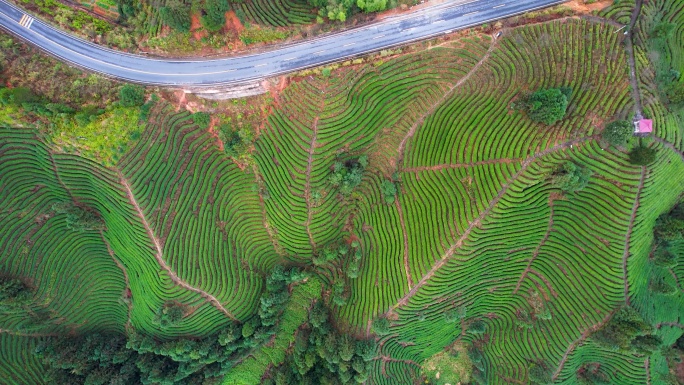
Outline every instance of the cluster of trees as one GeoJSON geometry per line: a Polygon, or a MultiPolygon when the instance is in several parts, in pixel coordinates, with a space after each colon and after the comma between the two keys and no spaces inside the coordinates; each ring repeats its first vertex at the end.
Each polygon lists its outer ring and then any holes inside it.
{"type": "Polygon", "coordinates": [[[104,222],[97,212],[94,209],[83,206],[76,205],[71,201],[66,201],[53,204],[51,209],[57,214],[66,214],[66,222],[67,228],[77,232],[92,231],[98,231],[105,228],[104,222]]]}
{"type": "Polygon", "coordinates": [[[363,156],[343,162],[338,160],[332,165],[332,173],[329,178],[329,181],[333,187],[338,188],[341,194],[348,195],[361,183],[364,171],[368,164],[368,158],[364,154],[363,156]]]}
{"type": "Polygon", "coordinates": [[[608,376],[605,372],[601,370],[601,363],[591,362],[583,364],[577,371],[576,376],[577,380],[580,385],[610,385],[610,380],[608,376]]]}
{"type": "Polygon", "coordinates": [[[347,303],[348,297],[347,285],[345,277],[351,279],[357,279],[360,269],[360,263],[362,256],[361,243],[355,239],[350,242],[345,240],[331,243],[314,254],[312,260],[313,264],[318,268],[332,268],[336,271],[334,280],[331,289],[331,299],[334,304],[339,306],[343,306],[347,303]]]}
{"type": "Polygon", "coordinates": [[[646,323],[638,312],[629,306],[622,306],[613,316],[609,322],[596,332],[592,334],[592,340],[598,344],[611,350],[626,352],[634,352],[639,354],[648,355],[658,349],[662,342],[661,338],[652,334],[653,328],[647,323],[646,323]]]}
{"type": "Polygon", "coordinates": [[[602,133],[602,139],[610,145],[617,147],[622,147],[626,145],[629,139],[633,136],[634,127],[629,121],[621,120],[611,122],[607,125],[602,133]]]}
{"type": "MultiPolygon", "coordinates": [[[[262,343],[274,333],[274,326],[280,316],[289,297],[288,285],[300,281],[307,276],[299,270],[277,267],[267,279],[265,292],[261,296],[258,314],[244,323],[232,323],[218,333],[202,338],[181,338],[173,340],[161,341],[144,334],[133,332],[128,337],[118,334],[97,333],[79,336],[67,336],[42,340],[34,352],[50,367],[50,384],[82,384],[94,385],[105,384],[128,384],[209,385],[219,384],[222,376],[250,349],[262,343]]],[[[183,318],[182,305],[171,304],[161,307],[167,310],[163,316],[168,322],[177,323],[183,318]]]]}
{"type": "MultiPolygon", "coordinates": [[[[680,202],[669,212],[662,215],[657,219],[654,229],[654,235],[655,247],[652,261],[656,266],[667,269],[676,267],[680,259],[684,257],[684,203],[680,202]]],[[[675,294],[678,291],[677,287],[667,282],[658,270],[654,269],[652,275],[649,287],[654,292],[667,295],[675,294]]]]}
{"type": "Polygon", "coordinates": [[[569,104],[569,100],[573,89],[566,87],[556,88],[542,89],[522,98],[515,104],[515,108],[525,111],[530,119],[536,122],[540,122],[547,125],[551,125],[564,118],[569,104]]]}
{"type": "Polygon", "coordinates": [[[679,70],[673,67],[669,61],[671,48],[669,47],[668,40],[674,36],[677,25],[666,21],[661,21],[655,24],[650,34],[650,46],[659,54],[654,61],[656,72],[656,82],[667,104],[680,105],[684,104],[684,78],[679,70]]]}
{"type": "MultiPolygon", "coordinates": [[[[319,9],[319,21],[322,21],[323,16],[331,20],[336,20],[344,22],[352,14],[360,11],[369,12],[375,12],[387,9],[388,5],[388,0],[308,0],[309,4],[319,9]]],[[[396,1],[390,1],[390,6],[396,5],[396,1]]]]}
{"type": "Polygon", "coordinates": [[[640,143],[640,144],[632,149],[629,154],[629,160],[631,164],[645,166],[654,162],[656,158],[657,150],[653,148],[644,145],[640,143]]]}
{"type": "MultiPolygon", "coordinates": [[[[380,187],[385,201],[388,204],[392,204],[395,202],[397,194],[397,183],[392,180],[384,179],[381,183],[380,187]]],[[[392,178],[395,180],[397,178],[392,178]]]]}
{"type": "Polygon", "coordinates": [[[54,103],[34,93],[31,89],[24,87],[18,87],[14,88],[0,88],[0,105],[5,106],[13,106],[22,108],[25,112],[34,114],[38,117],[52,118],[56,118],[65,122],[72,118],[80,125],[85,125],[97,119],[97,117],[105,111],[93,105],[83,107],[79,111],[63,103],[54,103]]]}
{"type": "Polygon", "coordinates": [[[23,309],[33,303],[33,290],[23,281],[17,278],[5,276],[0,276],[0,311],[5,312],[11,312],[18,309],[23,309]]]}
{"type": "Polygon", "coordinates": [[[580,191],[588,185],[590,178],[593,174],[592,170],[586,167],[582,166],[570,161],[563,163],[563,164],[552,172],[550,179],[552,186],[558,188],[567,193],[572,193],[580,191]]]}
{"type": "Polygon", "coordinates": [[[371,364],[377,355],[377,345],[375,340],[357,340],[346,334],[340,334],[334,327],[331,321],[330,312],[321,302],[317,302],[310,311],[308,322],[297,331],[293,351],[284,364],[271,370],[262,384],[267,385],[331,384],[347,384],[362,383],[367,380],[371,364]]]}

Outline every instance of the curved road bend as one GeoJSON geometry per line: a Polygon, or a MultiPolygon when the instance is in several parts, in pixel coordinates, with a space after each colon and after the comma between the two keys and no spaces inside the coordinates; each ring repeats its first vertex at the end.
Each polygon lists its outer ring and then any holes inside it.
{"type": "Polygon", "coordinates": [[[201,60],[155,59],[116,51],[104,48],[61,31],[27,14],[22,10],[4,0],[0,0],[0,27],[49,53],[65,61],[89,70],[117,78],[138,83],[169,86],[183,86],[206,87],[224,84],[234,84],[290,72],[336,61],[353,56],[436,36],[441,34],[564,2],[566,0],[468,0],[454,1],[421,10],[406,16],[392,18],[367,26],[287,46],[258,54],[216,59],[201,60]]]}

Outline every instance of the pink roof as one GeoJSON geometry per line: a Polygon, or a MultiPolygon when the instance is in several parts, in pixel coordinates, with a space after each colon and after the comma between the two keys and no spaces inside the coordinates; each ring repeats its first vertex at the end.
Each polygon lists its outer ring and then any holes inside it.
{"type": "Polygon", "coordinates": [[[640,119],[638,123],[638,132],[641,133],[651,133],[653,124],[652,120],[648,119],[640,119]]]}

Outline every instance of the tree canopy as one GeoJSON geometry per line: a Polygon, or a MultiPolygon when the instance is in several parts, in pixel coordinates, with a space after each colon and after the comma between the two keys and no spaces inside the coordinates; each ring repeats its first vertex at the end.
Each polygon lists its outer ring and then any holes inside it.
{"type": "Polygon", "coordinates": [[[119,94],[120,98],[120,104],[125,107],[135,107],[143,105],[145,93],[143,87],[138,85],[127,83],[121,87],[119,94]]]}
{"type": "Polygon", "coordinates": [[[643,145],[639,145],[633,149],[629,154],[629,160],[632,164],[644,166],[650,164],[655,161],[656,157],[657,150],[643,145]]]}
{"type": "Polygon", "coordinates": [[[622,120],[618,120],[610,123],[606,126],[602,134],[602,139],[609,143],[611,145],[619,147],[626,145],[628,140],[632,137],[633,131],[633,126],[628,121],[622,120]]]}
{"type": "Polygon", "coordinates": [[[552,173],[551,178],[551,185],[560,189],[565,192],[578,192],[588,185],[590,178],[593,174],[591,170],[585,167],[578,165],[573,162],[565,162],[552,173]]]}
{"type": "Polygon", "coordinates": [[[536,122],[540,122],[547,125],[551,125],[562,119],[565,115],[569,102],[569,98],[571,94],[571,89],[566,87],[556,88],[542,89],[535,92],[522,100],[519,105],[527,114],[530,119],[536,122]]]}

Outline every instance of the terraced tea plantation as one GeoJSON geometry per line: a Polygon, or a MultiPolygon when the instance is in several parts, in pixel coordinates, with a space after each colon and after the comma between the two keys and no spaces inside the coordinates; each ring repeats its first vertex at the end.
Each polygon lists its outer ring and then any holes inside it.
{"type": "MultiPolygon", "coordinates": [[[[279,369],[314,341],[306,339],[316,321],[316,302],[328,305],[336,329],[357,339],[377,341],[377,352],[366,368],[358,350],[335,362],[340,379],[353,367],[356,377],[329,383],[404,384],[586,384],[676,384],[672,347],[684,331],[684,260],[664,266],[654,263],[654,224],[680,200],[684,191],[684,112],[661,101],[647,33],[664,18],[676,26],[668,39],[668,65],[683,71],[684,2],[659,0],[645,4],[634,46],[644,114],[655,122],[651,138],[630,138],[627,146],[610,146],[600,135],[608,122],[632,118],[635,110],[625,38],[616,23],[628,22],[635,2],[623,1],[591,19],[571,18],[504,29],[499,37],[474,31],[423,44],[396,55],[385,54],[368,63],[344,66],[318,75],[296,77],[278,97],[243,159],[229,158],[213,129],[200,129],[189,114],[161,101],[152,108],[143,134],[115,166],[108,168],[74,154],[59,153],[32,129],[0,128],[0,274],[24,279],[34,290],[31,305],[20,310],[0,305],[0,384],[49,384],[47,367],[34,353],[39,343],[54,336],[93,333],[145,334],[159,341],[206,337],[233,325],[249,325],[255,314],[262,315],[272,282],[265,280],[277,265],[298,266],[310,275],[292,288],[274,334],[232,363],[223,384],[287,383],[279,369]],[[659,342],[652,350],[609,349],[597,335],[625,305],[633,308],[659,342]],[[570,94],[564,119],[551,125],[534,122],[520,107],[531,92],[562,87],[570,94]],[[563,189],[554,180],[567,163],[591,172],[580,189],[563,189]],[[628,153],[639,143],[656,150],[655,160],[645,165],[633,164],[628,153]],[[182,317],[168,325],[160,323],[160,310],[169,304],[182,304],[182,317]],[[656,281],[675,288],[667,293],[652,290],[656,281]]],[[[239,4],[248,16],[254,7],[274,9],[266,24],[309,22],[313,17],[299,1],[250,1],[239,4]]],[[[245,338],[255,331],[241,326],[245,338]]],[[[331,349],[344,343],[330,340],[331,349]]]]}

